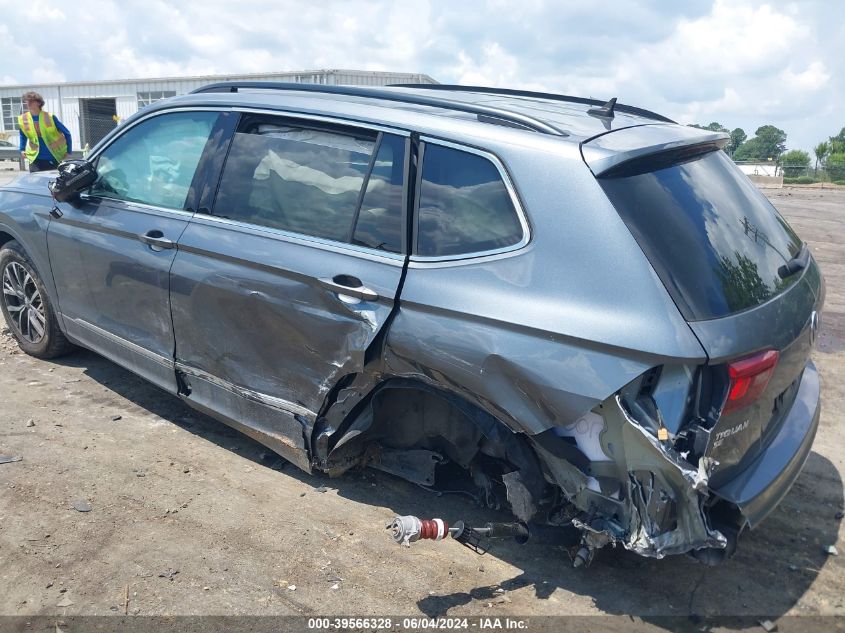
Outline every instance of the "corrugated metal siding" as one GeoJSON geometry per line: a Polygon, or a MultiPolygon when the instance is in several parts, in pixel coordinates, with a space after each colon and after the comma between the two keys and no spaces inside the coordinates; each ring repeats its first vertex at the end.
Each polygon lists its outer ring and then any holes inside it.
{"type": "Polygon", "coordinates": [[[122,119],[127,118],[138,111],[138,103],[137,94],[119,97],[116,100],[116,108],[118,117],[122,119]]]}
{"type": "MultiPolygon", "coordinates": [[[[63,96],[61,113],[59,117],[71,133],[72,139],[73,149],[77,150],[81,149],[80,138],[80,108],[79,99],[75,98],[64,98],[63,96]]],[[[57,114],[59,112],[54,110],[57,114]]]]}

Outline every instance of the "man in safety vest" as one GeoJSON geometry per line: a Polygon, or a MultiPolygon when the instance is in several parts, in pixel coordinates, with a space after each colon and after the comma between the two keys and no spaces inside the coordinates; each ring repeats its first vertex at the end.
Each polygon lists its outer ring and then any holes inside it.
{"type": "Polygon", "coordinates": [[[27,105],[29,111],[18,117],[18,121],[20,132],[20,147],[21,153],[29,162],[31,172],[55,169],[58,165],[72,149],[72,144],[71,134],[58,118],[42,109],[45,103],[41,95],[35,92],[28,92],[23,95],[22,99],[27,105]]]}

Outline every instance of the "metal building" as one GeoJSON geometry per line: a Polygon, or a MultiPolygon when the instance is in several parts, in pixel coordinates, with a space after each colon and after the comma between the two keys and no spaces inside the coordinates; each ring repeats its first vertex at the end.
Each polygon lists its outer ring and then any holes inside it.
{"type": "Polygon", "coordinates": [[[17,117],[21,112],[21,94],[32,89],[44,96],[46,110],[58,116],[71,133],[75,150],[87,145],[92,146],[117,125],[118,121],[131,115],[140,109],[160,99],[186,93],[208,83],[229,80],[255,80],[336,85],[381,86],[396,83],[438,83],[426,74],[331,69],[323,70],[237,75],[224,75],[66,83],[0,86],[0,105],[3,109],[0,124],[0,135],[17,144],[17,117]]]}

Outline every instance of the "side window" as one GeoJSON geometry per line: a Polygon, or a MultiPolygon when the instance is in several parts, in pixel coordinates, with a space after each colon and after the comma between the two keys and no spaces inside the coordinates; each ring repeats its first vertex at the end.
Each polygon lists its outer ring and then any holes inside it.
{"type": "Polygon", "coordinates": [[[424,151],[417,220],[417,239],[416,254],[423,256],[448,256],[489,251],[513,245],[523,239],[523,231],[510,196],[496,166],[489,160],[479,155],[433,144],[427,142],[424,151]]]}
{"type": "Polygon", "coordinates": [[[405,170],[406,139],[390,134],[383,134],[358,214],[353,243],[372,248],[397,253],[402,252],[403,236],[403,217],[405,213],[404,191],[403,186],[405,170]]]}
{"type": "Polygon", "coordinates": [[[98,177],[90,191],[91,195],[137,202],[174,209],[183,209],[199,161],[213,126],[219,114],[215,112],[180,112],[160,115],[147,120],[131,128],[106,148],[98,157],[97,168],[98,177]]]}
{"type": "Polygon", "coordinates": [[[359,200],[375,149],[376,136],[358,135],[330,130],[311,129],[274,120],[263,119],[245,122],[234,137],[223,171],[213,211],[214,215],[259,225],[327,239],[349,242],[359,200]]]}

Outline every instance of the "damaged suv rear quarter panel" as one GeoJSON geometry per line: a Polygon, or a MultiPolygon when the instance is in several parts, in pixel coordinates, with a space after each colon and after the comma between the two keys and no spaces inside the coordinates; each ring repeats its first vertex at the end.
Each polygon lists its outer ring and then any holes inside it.
{"type": "Polygon", "coordinates": [[[576,420],[640,374],[668,359],[696,364],[704,361],[705,353],[656,277],[640,249],[598,185],[574,145],[538,140],[527,147],[522,141],[496,144],[485,138],[486,148],[496,154],[508,170],[531,227],[531,239],[525,248],[500,255],[435,262],[412,257],[402,292],[400,307],[387,335],[384,366],[386,375],[417,378],[449,388],[475,402],[514,430],[532,435],[576,420]]]}
{"type": "Polygon", "coordinates": [[[436,262],[412,258],[402,292],[400,306],[385,341],[384,374],[412,378],[452,390],[529,439],[552,428],[570,425],[587,413],[605,406],[603,439],[616,438],[610,447],[605,443],[608,462],[589,465],[586,473],[554,455],[536,441],[531,441],[549,476],[578,509],[617,520],[618,530],[596,529],[640,554],[658,557],[694,548],[724,547],[724,537],[708,528],[700,507],[707,480],[697,481],[697,470],[671,455],[628,416],[614,394],[653,367],[664,364],[697,365],[707,360],[703,349],[665,291],[634,239],[602,192],[574,146],[544,147],[544,160],[537,161],[538,147],[511,145],[492,148],[508,170],[531,228],[531,240],[524,248],[501,255],[436,262]],[[652,473],[654,493],[668,495],[677,502],[676,528],[655,538],[645,499],[652,495],[630,477],[634,469],[652,473]],[[614,499],[596,490],[594,475],[616,477],[623,487],[614,499]]]}

